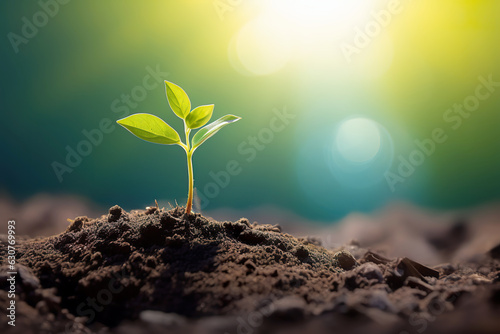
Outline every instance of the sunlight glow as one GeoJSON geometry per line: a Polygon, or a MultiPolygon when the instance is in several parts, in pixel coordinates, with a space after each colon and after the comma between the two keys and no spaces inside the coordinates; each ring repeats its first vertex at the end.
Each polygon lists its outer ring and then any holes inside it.
{"type": "MultiPolygon", "coordinates": [[[[266,0],[260,2],[261,6],[258,16],[244,25],[233,37],[228,50],[229,59],[234,68],[239,72],[249,75],[269,75],[282,69],[293,59],[304,56],[308,57],[332,49],[338,50],[338,42],[341,37],[351,34],[355,26],[365,22],[374,4],[375,0],[277,0],[266,0]]],[[[344,64],[345,60],[341,58],[340,62],[344,64]]]]}
{"type": "Polygon", "coordinates": [[[352,27],[356,22],[358,18],[363,16],[367,9],[373,4],[374,0],[282,0],[266,0],[267,10],[277,16],[281,16],[286,19],[303,28],[320,28],[326,25],[332,26],[338,28],[352,27]]]}
{"type": "Polygon", "coordinates": [[[241,72],[240,64],[250,75],[266,75],[276,72],[285,66],[288,62],[293,53],[293,43],[292,36],[285,26],[268,17],[262,16],[245,25],[238,33],[229,46],[229,53],[232,64],[241,72]]]}

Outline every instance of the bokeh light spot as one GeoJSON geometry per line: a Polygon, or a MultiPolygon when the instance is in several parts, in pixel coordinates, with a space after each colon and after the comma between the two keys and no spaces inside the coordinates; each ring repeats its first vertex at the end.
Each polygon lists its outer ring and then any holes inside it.
{"type": "Polygon", "coordinates": [[[381,135],[377,123],[367,118],[355,118],[344,121],[339,128],[336,137],[335,143],[338,151],[346,160],[359,163],[366,162],[374,158],[380,150],[381,140],[381,135]]]}

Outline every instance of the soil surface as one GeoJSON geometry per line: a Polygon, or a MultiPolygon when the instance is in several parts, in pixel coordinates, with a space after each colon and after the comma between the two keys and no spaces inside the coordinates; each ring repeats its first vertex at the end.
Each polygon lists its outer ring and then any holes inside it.
{"type": "MultiPolygon", "coordinates": [[[[467,261],[428,266],[404,257],[388,257],[383,253],[353,242],[332,250],[322,247],[320,240],[313,238],[297,238],[281,231],[280,226],[251,223],[246,219],[230,222],[217,222],[196,214],[185,217],[182,208],[167,210],[154,207],[127,213],[116,205],[100,218],[76,217],[64,233],[46,238],[28,239],[17,236],[16,327],[7,326],[6,310],[9,305],[6,258],[7,236],[0,237],[0,305],[2,317],[0,331],[12,333],[154,333],[331,333],[500,333],[500,245],[467,261]]],[[[429,243],[438,249],[448,249],[456,246],[462,232],[459,226],[446,235],[429,236],[429,243]]]]}

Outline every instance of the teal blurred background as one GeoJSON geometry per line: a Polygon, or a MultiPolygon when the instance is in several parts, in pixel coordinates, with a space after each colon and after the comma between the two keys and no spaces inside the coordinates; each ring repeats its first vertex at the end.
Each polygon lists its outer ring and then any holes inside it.
{"type": "Polygon", "coordinates": [[[39,192],[82,195],[104,206],[118,204],[130,210],[152,204],[155,199],[183,204],[187,196],[186,156],[180,147],[154,145],[136,139],[113,122],[133,112],[154,113],[180,131],[183,123],[169,110],[162,79],[177,83],[189,94],[193,106],[215,103],[214,119],[232,112],[244,119],[228,127],[204,144],[194,155],[195,181],[202,211],[223,208],[242,210],[265,206],[281,208],[314,220],[335,220],[353,211],[369,212],[397,200],[433,208],[464,208],[500,199],[500,135],[499,131],[500,83],[500,1],[453,0],[385,1],[373,0],[247,1],[66,1],[45,0],[0,2],[2,44],[0,93],[2,114],[0,191],[21,201],[39,192]],[[456,112],[447,110],[464,102],[471,111],[456,112]],[[237,172],[225,173],[229,160],[238,163],[237,172]],[[442,142],[429,142],[437,128],[442,142]],[[67,161],[68,152],[74,150],[80,157],[67,161]],[[85,136],[92,133],[94,145],[85,136]],[[422,150],[416,142],[425,144],[422,150]]]}

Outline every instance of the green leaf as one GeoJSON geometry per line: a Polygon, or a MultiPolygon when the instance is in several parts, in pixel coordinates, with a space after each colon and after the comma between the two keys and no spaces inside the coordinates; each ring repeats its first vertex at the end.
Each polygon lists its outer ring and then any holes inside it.
{"type": "Polygon", "coordinates": [[[217,120],[202,128],[193,136],[192,141],[192,146],[194,149],[201,145],[204,142],[211,137],[216,133],[223,127],[229,124],[237,121],[241,119],[240,117],[232,115],[225,115],[217,120]]]}
{"type": "Polygon", "coordinates": [[[146,141],[155,143],[168,145],[180,143],[180,138],[177,132],[161,119],[151,114],[140,113],[138,114],[134,114],[122,119],[118,120],[117,123],[124,127],[137,137],[146,141]]]}
{"type": "Polygon", "coordinates": [[[212,116],[214,105],[213,104],[209,105],[200,106],[194,109],[188,114],[186,118],[186,122],[187,126],[191,129],[195,129],[200,127],[204,125],[209,121],[212,116]]]}
{"type": "Polygon", "coordinates": [[[165,81],[166,91],[168,102],[173,112],[180,118],[184,120],[189,113],[191,109],[191,103],[187,94],[182,88],[177,85],[167,81],[165,81]]]}

